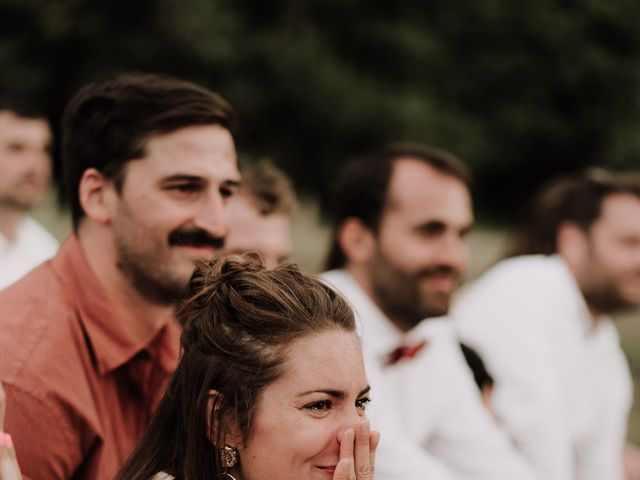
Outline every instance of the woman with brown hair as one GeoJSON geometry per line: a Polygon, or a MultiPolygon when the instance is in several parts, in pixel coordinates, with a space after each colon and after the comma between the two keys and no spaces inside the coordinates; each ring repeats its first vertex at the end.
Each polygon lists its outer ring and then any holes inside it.
{"type": "Polygon", "coordinates": [[[236,256],[200,265],[189,285],[191,295],[177,314],[184,327],[182,338],[182,357],[169,387],[141,442],[118,476],[118,480],[142,480],[172,478],[183,480],[300,480],[304,479],[349,480],[373,480],[374,458],[380,434],[370,431],[364,409],[370,397],[353,315],[350,307],[340,295],[319,280],[300,271],[295,265],[284,265],[268,271],[255,255],[236,256]]]}

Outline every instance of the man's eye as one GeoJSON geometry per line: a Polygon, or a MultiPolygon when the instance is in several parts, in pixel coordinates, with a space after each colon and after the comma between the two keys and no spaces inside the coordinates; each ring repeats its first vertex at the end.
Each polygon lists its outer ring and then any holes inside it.
{"type": "Polygon", "coordinates": [[[223,198],[228,198],[234,195],[234,190],[230,188],[225,187],[221,187],[223,188],[220,188],[220,194],[222,197],[223,198]]]}
{"type": "Polygon", "coordinates": [[[306,408],[314,412],[324,412],[328,411],[331,407],[332,406],[330,401],[328,400],[323,400],[325,401],[321,401],[315,402],[310,404],[305,407],[306,408]]]}
{"type": "Polygon", "coordinates": [[[196,186],[192,184],[176,184],[178,185],[174,185],[167,187],[171,190],[172,190],[185,193],[194,192],[198,189],[197,188],[196,186]]]}
{"type": "Polygon", "coordinates": [[[371,399],[367,397],[366,398],[358,399],[356,402],[356,406],[358,409],[365,410],[367,406],[371,401],[371,399]]]}
{"type": "Polygon", "coordinates": [[[18,143],[11,143],[7,145],[7,149],[10,151],[15,152],[22,152],[26,150],[26,146],[24,144],[18,143]]]}

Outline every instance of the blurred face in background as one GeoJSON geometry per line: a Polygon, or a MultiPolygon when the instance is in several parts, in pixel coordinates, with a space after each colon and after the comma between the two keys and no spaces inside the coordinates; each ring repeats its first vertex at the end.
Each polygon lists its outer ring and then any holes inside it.
{"type": "Polygon", "coordinates": [[[467,267],[469,256],[467,236],[473,221],[471,199],[466,185],[455,177],[439,171],[419,160],[411,158],[398,158],[394,164],[386,203],[375,239],[374,253],[369,263],[368,274],[374,299],[389,318],[402,330],[408,330],[425,318],[446,315],[449,309],[451,297],[467,267]]]}
{"type": "Polygon", "coordinates": [[[49,125],[46,120],[20,117],[9,111],[0,111],[0,207],[5,207],[17,210],[29,211],[40,198],[45,190],[51,174],[51,161],[50,154],[51,134],[49,125]]]}
{"type": "Polygon", "coordinates": [[[564,248],[572,250],[570,263],[577,281],[588,305],[598,313],[610,313],[622,309],[640,305],[640,198],[631,194],[619,193],[610,195],[603,200],[600,217],[595,221],[588,232],[581,230],[573,236],[570,244],[564,248]]]}
{"type": "Polygon", "coordinates": [[[242,192],[230,199],[227,209],[229,221],[229,230],[225,242],[225,253],[242,253],[250,251],[258,251],[264,258],[267,268],[273,268],[285,261],[290,257],[292,250],[290,215],[286,213],[277,211],[266,213],[261,212],[258,204],[249,194],[242,192]]]}

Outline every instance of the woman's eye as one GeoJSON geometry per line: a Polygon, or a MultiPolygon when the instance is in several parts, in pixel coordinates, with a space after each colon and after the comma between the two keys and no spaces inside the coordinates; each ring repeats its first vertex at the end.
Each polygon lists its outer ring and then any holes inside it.
{"type": "Polygon", "coordinates": [[[331,402],[327,400],[323,400],[325,401],[320,401],[310,404],[305,407],[306,408],[314,412],[323,412],[328,411],[331,407],[331,402]]]}
{"type": "Polygon", "coordinates": [[[356,401],[356,406],[358,409],[365,410],[367,405],[371,402],[371,399],[367,397],[368,398],[363,398],[356,401]]]}

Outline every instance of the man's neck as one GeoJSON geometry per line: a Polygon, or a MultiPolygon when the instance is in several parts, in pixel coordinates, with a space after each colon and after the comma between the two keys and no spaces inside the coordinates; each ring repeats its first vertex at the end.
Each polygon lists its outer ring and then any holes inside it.
{"type": "Polygon", "coordinates": [[[20,224],[27,216],[27,211],[0,205],[0,234],[10,243],[16,240],[20,224]]]}
{"type": "Polygon", "coordinates": [[[588,295],[585,294],[585,287],[580,280],[581,274],[578,267],[568,260],[566,256],[563,256],[564,261],[575,282],[576,286],[584,300],[589,316],[591,326],[595,328],[603,314],[601,310],[596,307],[593,303],[589,301],[588,295]]]}
{"type": "Polygon", "coordinates": [[[143,337],[158,330],[159,326],[165,324],[175,313],[174,307],[170,305],[162,305],[150,302],[139,293],[117,267],[116,262],[117,257],[114,243],[111,234],[104,226],[82,223],[77,230],[78,239],[90,267],[103,288],[110,301],[131,313],[138,320],[131,327],[137,336],[143,337]]]}
{"type": "Polygon", "coordinates": [[[600,311],[595,307],[587,303],[587,307],[590,315],[591,321],[593,327],[597,326],[598,323],[603,314],[601,311],[600,311]]]}

